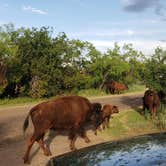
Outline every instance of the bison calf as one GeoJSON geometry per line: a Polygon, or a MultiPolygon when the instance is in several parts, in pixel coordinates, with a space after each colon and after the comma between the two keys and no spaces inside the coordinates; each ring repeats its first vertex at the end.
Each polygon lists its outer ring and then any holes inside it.
{"type": "Polygon", "coordinates": [[[158,107],[159,109],[160,104],[160,100],[158,94],[151,90],[146,90],[148,91],[145,91],[143,99],[143,110],[145,115],[145,108],[147,108],[150,112],[152,117],[154,117],[156,115],[157,111],[158,107]]]}
{"type": "MultiPolygon", "coordinates": [[[[114,105],[107,104],[105,105],[104,105],[101,111],[102,112],[101,115],[102,123],[101,124],[104,130],[106,127],[109,128],[109,122],[112,114],[117,113],[119,113],[119,111],[118,107],[114,105]]],[[[97,135],[97,130],[100,130],[101,132],[101,129],[99,125],[97,129],[96,127],[95,135],[97,135]]]]}
{"type": "Polygon", "coordinates": [[[114,105],[113,105],[108,104],[104,105],[101,111],[102,111],[102,122],[103,120],[102,125],[104,130],[106,127],[109,128],[109,122],[112,114],[117,113],[119,113],[119,111],[118,107],[114,105]]]}
{"type": "Polygon", "coordinates": [[[84,138],[85,142],[89,142],[90,141],[86,134],[84,127],[85,127],[86,122],[88,122],[92,119],[94,127],[97,128],[101,123],[102,122],[101,117],[101,104],[99,103],[93,103],[93,104],[87,99],[83,97],[77,96],[68,96],[64,97],[61,97],[55,100],[44,102],[37,105],[30,110],[24,122],[23,129],[24,133],[28,126],[29,120],[28,120],[31,115],[32,122],[34,127],[34,132],[28,141],[27,145],[27,149],[25,154],[24,157],[24,163],[28,163],[30,150],[35,141],[38,142],[39,145],[43,151],[46,156],[51,155],[51,153],[49,149],[44,145],[44,141],[43,140],[45,132],[49,129],[60,130],[67,130],[70,141],[70,146],[71,150],[75,150],[75,142],[77,138],[78,135],[84,138]]]}

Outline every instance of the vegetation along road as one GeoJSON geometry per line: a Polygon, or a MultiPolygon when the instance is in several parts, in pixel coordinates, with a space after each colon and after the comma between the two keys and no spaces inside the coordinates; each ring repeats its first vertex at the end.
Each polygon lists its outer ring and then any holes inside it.
{"type": "MultiPolygon", "coordinates": [[[[0,157],[1,165],[8,166],[12,165],[17,166],[23,165],[23,161],[22,158],[24,154],[26,141],[33,128],[32,127],[32,122],[25,135],[23,137],[22,126],[25,118],[28,112],[33,105],[23,105],[25,106],[20,106],[6,107],[0,108],[0,157]]],[[[133,93],[110,96],[91,98],[90,100],[94,102],[99,102],[103,104],[109,103],[115,105],[119,106],[120,112],[119,114],[115,115],[115,121],[117,120],[116,117],[121,118],[120,121],[123,125],[127,119],[125,119],[125,115],[127,115],[127,111],[131,116],[132,112],[136,112],[142,108],[142,100],[143,92],[138,93],[133,93]]],[[[56,133],[52,131],[47,133],[45,140],[50,148],[52,152],[53,156],[54,156],[70,151],[69,146],[68,138],[62,135],[58,135],[55,137],[56,133]]],[[[88,131],[87,135],[88,135],[92,143],[87,144],[80,138],[76,141],[76,145],[77,149],[96,144],[110,140],[121,138],[126,135],[119,136],[118,133],[116,137],[115,131],[119,130],[120,133],[121,129],[116,129],[116,126],[113,126],[114,133],[112,131],[112,134],[106,131],[98,132],[98,135],[96,136],[91,132],[93,131],[88,131]],[[115,138],[110,136],[115,134],[115,138]]],[[[44,165],[49,161],[49,157],[44,156],[42,151],[39,148],[37,143],[33,147],[30,155],[31,165],[37,166],[40,165],[44,165]]],[[[138,134],[143,134],[149,132],[154,132],[159,131],[153,125],[149,123],[149,130],[143,131],[138,134]]],[[[126,134],[129,136],[137,134],[135,133],[132,134],[133,130],[129,129],[131,134],[126,134]]],[[[114,122],[114,117],[110,124],[114,122]]],[[[140,114],[142,119],[144,119],[140,114]]],[[[127,128],[124,130],[127,131],[127,128]]],[[[117,127],[119,127],[118,123],[117,127]]],[[[136,120],[133,121],[136,122],[136,120]]]]}

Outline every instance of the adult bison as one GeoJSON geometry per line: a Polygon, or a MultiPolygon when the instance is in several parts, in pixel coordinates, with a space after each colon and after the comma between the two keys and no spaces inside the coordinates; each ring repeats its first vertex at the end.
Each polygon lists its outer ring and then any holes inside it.
{"type": "Polygon", "coordinates": [[[30,110],[24,122],[23,129],[24,133],[28,126],[29,120],[29,116],[31,116],[32,121],[34,128],[34,132],[33,134],[28,141],[27,148],[26,152],[24,156],[24,163],[28,163],[29,159],[29,155],[31,148],[35,141],[37,141],[39,145],[44,152],[46,156],[52,155],[49,149],[45,146],[43,140],[45,132],[49,129],[60,130],[67,130],[70,141],[70,146],[71,150],[75,150],[75,142],[77,138],[78,135],[84,138],[85,142],[90,142],[89,138],[88,138],[84,129],[86,123],[90,122],[88,121],[93,121],[93,124],[96,129],[100,124],[101,122],[101,104],[99,103],[93,103],[93,104],[87,99],[83,97],[77,96],[68,96],[64,97],[61,97],[57,99],[50,101],[44,102],[37,105],[30,110]]]}
{"type": "Polygon", "coordinates": [[[160,100],[158,94],[151,90],[146,90],[148,91],[145,91],[143,99],[143,110],[145,114],[145,108],[147,108],[150,112],[152,117],[154,117],[156,115],[157,111],[158,107],[159,109],[160,104],[160,100]]]}
{"type": "Polygon", "coordinates": [[[118,93],[118,94],[122,91],[129,89],[128,88],[125,84],[117,82],[118,81],[111,80],[109,83],[108,81],[106,85],[107,87],[106,86],[107,90],[108,91],[112,94],[118,93]]]}

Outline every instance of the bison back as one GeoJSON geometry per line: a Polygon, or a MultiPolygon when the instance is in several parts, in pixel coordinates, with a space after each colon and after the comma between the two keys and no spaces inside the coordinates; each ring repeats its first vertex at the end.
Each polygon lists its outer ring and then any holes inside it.
{"type": "Polygon", "coordinates": [[[148,91],[145,91],[143,99],[143,101],[146,106],[153,105],[159,105],[160,104],[160,100],[158,94],[151,90],[146,90],[148,91]]]}
{"type": "Polygon", "coordinates": [[[74,126],[80,125],[84,123],[85,122],[87,117],[90,115],[91,111],[91,103],[86,98],[78,96],[65,96],[67,97],[62,97],[52,101],[44,102],[36,106],[33,110],[36,110],[31,113],[32,115],[32,120],[34,124],[34,126],[37,126],[41,128],[47,128],[64,129],[71,128],[74,126]]]}

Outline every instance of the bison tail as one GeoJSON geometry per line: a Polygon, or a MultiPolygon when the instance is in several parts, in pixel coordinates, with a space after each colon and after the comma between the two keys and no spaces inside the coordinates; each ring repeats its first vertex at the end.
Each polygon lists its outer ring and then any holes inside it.
{"type": "Polygon", "coordinates": [[[28,114],[24,122],[23,127],[23,132],[24,134],[27,128],[28,128],[29,122],[29,115],[31,114],[28,114]]]}

